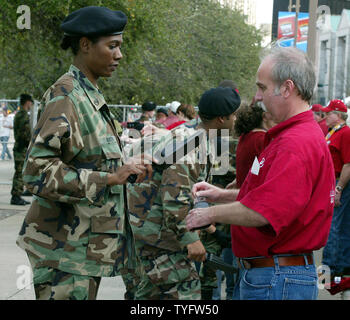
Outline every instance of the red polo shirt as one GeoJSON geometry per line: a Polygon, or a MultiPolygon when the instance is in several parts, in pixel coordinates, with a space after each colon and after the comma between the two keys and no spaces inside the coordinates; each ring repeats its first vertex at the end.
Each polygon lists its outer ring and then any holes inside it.
{"type": "Polygon", "coordinates": [[[309,252],[323,247],[326,243],[330,227],[333,210],[335,181],[333,163],[326,141],[318,125],[314,120],[312,110],[297,115],[277,125],[268,131],[265,137],[265,148],[259,157],[260,168],[254,170],[254,174],[250,171],[241,188],[237,200],[249,208],[259,213],[269,221],[270,225],[260,228],[231,226],[232,246],[233,251],[237,257],[269,256],[276,254],[297,254],[309,252]]]}
{"type": "Polygon", "coordinates": [[[239,139],[236,152],[236,183],[238,188],[240,188],[244,181],[249,171],[256,156],[260,154],[264,147],[264,141],[266,132],[262,131],[252,131],[246,134],[242,134],[239,139]]]}
{"type": "Polygon", "coordinates": [[[333,161],[335,173],[335,177],[339,177],[342,169],[343,165],[350,162],[350,129],[347,125],[338,130],[329,138],[328,143],[331,154],[333,161]]]}

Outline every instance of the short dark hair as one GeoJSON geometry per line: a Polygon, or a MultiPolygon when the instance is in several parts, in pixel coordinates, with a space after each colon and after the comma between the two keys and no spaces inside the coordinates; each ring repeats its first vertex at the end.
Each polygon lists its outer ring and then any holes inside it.
{"type": "Polygon", "coordinates": [[[33,99],[32,99],[31,95],[27,94],[21,94],[20,97],[20,105],[22,106],[28,101],[30,101],[34,103],[33,99]]]}
{"type": "Polygon", "coordinates": [[[229,114],[220,116],[216,115],[210,115],[204,114],[199,111],[198,110],[198,115],[203,123],[206,124],[213,120],[214,119],[220,117],[226,117],[228,120],[229,116],[233,113],[229,114]]]}
{"type": "Polygon", "coordinates": [[[78,52],[80,47],[80,40],[82,37],[86,37],[87,38],[94,44],[98,42],[101,37],[102,36],[72,36],[64,35],[64,36],[60,45],[63,50],[67,50],[67,49],[71,48],[73,55],[77,55],[78,52]]]}

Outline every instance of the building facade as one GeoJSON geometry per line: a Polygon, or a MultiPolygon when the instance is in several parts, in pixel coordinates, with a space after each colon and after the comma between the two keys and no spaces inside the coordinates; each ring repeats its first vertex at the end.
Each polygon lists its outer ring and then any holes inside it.
{"type": "Polygon", "coordinates": [[[315,98],[317,102],[323,105],[327,104],[329,100],[336,99],[344,99],[350,96],[350,14],[350,10],[343,9],[341,15],[323,15],[318,21],[317,59],[316,63],[318,74],[318,84],[315,98]]]}
{"type": "MultiPolygon", "coordinates": [[[[273,11],[272,34],[272,40],[277,39],[278,29],[278,11],[289,11],[288,8],[290,4],[295,4],[297,0],[274,0],[273,11]]],[[[318,0],[318,6],[327,5],[330,9],[332,15],[341,15],[343,9],[350,9],[350,0],[318,0]]],[[[299,12],[309,12],[309,0],[300,0],[300,7],[299,12]]],[[[295,9],[291,10],[295,12],[295,9]]]]}
{"type": "Polygon", "coordinates": [[[256,1],[258,0],[219,0],[219,2],[223,5],[240,11],[245,15],[247,16],[247,21],[246,19],[247,24],[254,25],[255,27],[256,23],[256,1]]]}

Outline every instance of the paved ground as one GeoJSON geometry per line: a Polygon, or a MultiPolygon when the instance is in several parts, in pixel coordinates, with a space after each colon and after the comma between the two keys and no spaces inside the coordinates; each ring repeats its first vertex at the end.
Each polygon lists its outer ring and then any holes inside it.
{"type": "MultiPolygon", "coordinates": [[[[25,276],[29,270],[29,263],[24,252],[16,246],[15,242],[22,223],[29,206],[18,206],[10,205],[10,196],[11,184],[13,173],[13,161],[0,161],[0,284],[0,300],[34,300],[34,292],[30,283],[27,288],[22,290],[17,289],[26,285],[25,276]]],[[[112,278],[103,278],[97,300],[119,300],[123,299],[125,287],[120,276],[112,278]]],[[[340,295],[332,296],[325,290],[320,290],[318,300],[340,300],[340,295]]],[[[316,260],[316,265],[320,265],[321,257],[321,250],[315,254],[316,260]]],[[[30,202],[31,197],[24,198],[30,202]]],[[[224,293],[225,286],[223,285],[222,289],[224,293]]]]}

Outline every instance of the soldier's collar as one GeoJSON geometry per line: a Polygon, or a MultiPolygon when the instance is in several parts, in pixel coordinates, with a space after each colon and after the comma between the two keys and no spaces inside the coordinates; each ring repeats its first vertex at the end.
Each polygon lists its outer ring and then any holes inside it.
{"type": "Polygon", "coordinates": [[[86,77],[82,71],[75,66],[71,65],[68,72],[77,80],[89,98],[90,102],[94,105],[94,107],[98,110],[106,103],[101,91],[92,84],[90,80],[86,77]]]}

